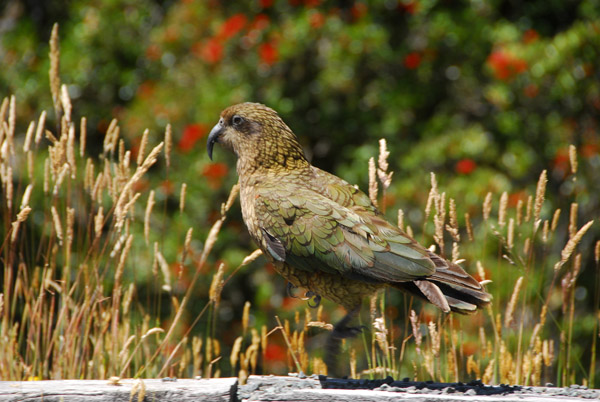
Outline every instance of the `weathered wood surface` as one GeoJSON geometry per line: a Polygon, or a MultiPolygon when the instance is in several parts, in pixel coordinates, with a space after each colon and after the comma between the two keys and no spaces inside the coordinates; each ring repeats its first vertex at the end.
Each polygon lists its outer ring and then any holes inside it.
{"type": "Polygon", "coordinates": [[[239,385],[236,378],[208,379],[181,379],[170,381],[155,379],[135,380],[131,379],[121,380],[116,384],[103,380],[68,380],[17,382],[13,381],[0,381],[0,401],[52,401],[74,402],[79,401],[91,402],[150,401],[174,401],[178,402],[199,401],[293,401],[314,402],[337,401],[341,402],[354,401],[380,402],[387,401],[433,402],[475,401],[496,402],[579,402],[592,399],[597,401],[600,397],[600,391],[574,387],[569,388],[497,387],[482,386],[472,387],[462,384],[406,383],[398,382],[383,384],[374,390],[362,389],[332,389],[328,387],[342,386],[355,387],[360,384],[356,381],[332,380],[323,381],[316,378],[302,378],[291,376],[250,376],[246,385],[239,385]]]}
{"type": "Polygon", "coordinates": [[[165,381],[158,379],[133,380],[133,379],[120,380],[116,385],[104,380],[74,380],[32,381],[22,382],[0,381],[0,401],[20,401],[68,402],[83,401],[87,402],[154,401],[175,401],[179,402],[198,401],[235,401],[235,395],[237,388],[237,378],[224,378],[220,379],[179,379],[175,381],[165,381]]]}
{"type": "MultiPolygon", "coordinates": [[[[498,394],[488,395],[479,395],[475,392],[466,394],[462,392],[443,394],[435,394],[431,392],[456,392],[450,387],[440,387],[440,384],[433,384],[420,390],[413,386],[406,388],[392,387],[385,385],[379,388],[386,388],[391,391],[359,389],[324,389],[320,380],[309,378],[265,376],[250,376],[246,385],[239,386],[237,394],[239,401],[287,401],[320,402],[332,401],[339,402],[361,401],[370,402],[404,401],[417,402],[453,402],[466,401],[473,402],[477,401],[488,402],[580,402],[591,399],[590,396],[600,396],[600,392],[581,389],[580,393],[586,397],[571,397],[566,394],[577,394],[578,389],[568,389],[539,387],[530,393],[520,387],[481,387],[480,392],[494,393],[497,389],[498,394]],[[510,388],[515,388],[514,393],[504,391],[510,388]]],[[[333,380],[339,382],[343,386],[343,380],[333,380]]]]}

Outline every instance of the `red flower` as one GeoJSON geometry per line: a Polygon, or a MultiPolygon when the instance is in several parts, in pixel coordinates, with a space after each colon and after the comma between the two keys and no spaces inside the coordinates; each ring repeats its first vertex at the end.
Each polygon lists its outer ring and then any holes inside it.
{"type": "Polygon", "coordinates": [[[216,63],[222,59],[223,55],[223,47],[221,43],[215,38],[211,38],[204,42],[201,46],[193,46],[192,51],[202,58],[205,61],[212,64],[216,63]]]}
{"type": "Polygon", "coordinates": [[[260,45],[259,50],[259,56],[262,62],[270,66],[277,62],[279,57],[277,48],[273,42],[268,42],[260,45]]]}
{"type": "Polygon", "coordinates": [[[270,361],[282,361],[286,358],[286,353],[285,349],[281,346],[276,344],[270,343],[268,343],[265,353],[265,360],[270,361]]]}
{"type": "Polygon", "coordinates": [[[208,130],[206,126],[202,124],[190,124],[185,127],[181,138],[178,144],[179,149],[184,152],[188,152],[194,147],[195,143],[205,135],[208,130]]]}
{"type": "Polygon", "coordinates": [[[155,91],[155,83],[151,81],[147,80],[147,81],[142,82],[138,88],[137,92],[138,94],[141,98],[149,98],[153,96],[155,91]]]}
{"type": "Polygon", "coordinates": [[[472,173],[476,168],[477,167],[476,162],[471,159],[467,158],[458,161],[455,166],[455,169],[457,173],[466,175],[472,173]]]}
{"type": "Polygon", "coordinates": [[[558,149],[553,160],[553,164],[555,169],[562,170],[560,171],[565,172],[569,171],[570,167],[570,162],[569,153],[567,148],[560,148],[562,149],[558,149]]]}
{"type": "Polygon", "coordinates": [[[419,3],[416,1],[406,2],[400,2],[398,6],[400,9],[412,15],[416,14],[416,11],[417,13],[419,7],[419,3]]]}
{"type": "Polygon", "coordinates": [[[362,18],[367,12],[367,7],[364,3],[360,2],[356,2],[352,7],[351,10],[352,15],[355,20],[358,20],[362,18]]]}
{"type": "Polygon", "coordinates": [[[259,0],[259,4],[261,8],[268,8],[272,6],[274,2],[273,0],[259,0]]]}
{"type": "Polygon", "coordinates": [[[502,80],[510,80],[515,76],[527,70],[527,64],[525,60],[516,57],[502,50],[496,50],[490,54],[487,61],[493,71],[496,78],[502,80]]]}
{"type": "Polygon", "coordinates": [[[600,153],[600,147],[598,144],[592,143],[587,143],[582,146],[581,152],[582,156],[587,157],[585,158],[590,158],[600,153]]]}
{"type": "Polygon", "coordinates": [[[534,29],[530,29],[526,31],[525,31],[523,35],[523,42],[527,44],[532,43],[538,40],[539,38],[539,34],[534,29]]]}
{"type": "Polygon", "coordinates": [[[247,22],[247,17],[243,14],[239,13],[232,16],[223,23],[220,29],[219,36],[218,34],[219,39],[226,40],[236,35],[239,31],[243,29],[247,22]]]}
{"type": "Polygon", "coordinates": [[[319,6],[321,2],[321,0],[304,0],[304,3],[306,7],[311,8],[319,6]]]}
{"type": "Polygon", "coordinates": [[[265,14],[258,14],[251,23],[249,29],[250,31],[254,30],[258,30],[259,31],[267,28],[270,22],[270,21],[269,17],[265,14]]]}
{"type": "Polygon", "coordinates": [[[318,12],[315,12],[311,14],[309,18],[309,22],[312,28],[317,29],[321,27],[324,23],[325,22],[325,18],[322,13],[318,12]]]}
{"type": "Polygon", "coordinates": [[[218,161],[217,163],[210,163],[206,165],[203,170],[202,174],[208,181],[209,186],[213,188],[217,188],[221,186],[222,180],[227,174],[228,170],[227,165],[218,161]]]}
{"type": "Polygon", "coordinates": [[[528,84],[523,90],[524,93],[527,97],[532,98],[536,97],[538,94],[539,90],[537,85],[535,84],[528,84]]]}
{"type": "Polygon", "coordinates": [[[168,195],[172,194],[174,190],[174,186],[172,182],[168,179],[163,181],[159,185],[164,194],[168,195]]]}
{"type": "Polygon", "coordinates": [[[421,61],[421,55],[417,52],[412,52],[405,56],[404,61],[404,66],[409,69],[415,69],[420,65],[421,61]]]}
{"type": "Polygon", "coordinates": [[[161,50],[159,46],[155,44],[152,44],[147,47],[145,54],[148,59],[153,61],[158,60],[161,56],[161,50]]]}

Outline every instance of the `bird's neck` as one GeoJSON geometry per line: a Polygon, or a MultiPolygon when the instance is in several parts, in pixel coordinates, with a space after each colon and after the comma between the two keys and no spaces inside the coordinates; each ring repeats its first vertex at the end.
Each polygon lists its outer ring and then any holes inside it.
{"type": "Polygon", "coordinates": [[[300,158],[287,155],[282,155],[278,158],[251,158],[239,157],[237,163],[237,172],[242,186],[246,185],[251,186],[267,177],[278,177],[283,178],[296,175],[301,176],[311,171],[311,165],[302,154],[300,158]]]}

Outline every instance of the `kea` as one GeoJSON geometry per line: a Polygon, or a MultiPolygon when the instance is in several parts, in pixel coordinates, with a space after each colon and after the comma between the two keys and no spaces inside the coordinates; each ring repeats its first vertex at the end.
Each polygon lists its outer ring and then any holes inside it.
{"type": "Polygon", "coordinates": [[[360,332],[361,328],[348,325],[359,310],[363,299],[386,287],[396,288],[430,302],[445,312],[472,313],[490,302],[491,297],[478,282],[460,267],[422,246],[396,226],[388,222],[366,194],[342,179],[311,165],[293,132],[272,108],[256,103],[243,103],[228,107],[221,113],[219,121],[210,132],[207,142],[207,152],[211,159],[215,142],[236,154],[242,215],[250,235],[277,270],[288,282],[289,286],[305,288],[318,304],[321,296],[343,306],[348,313],[335,327],[326,342],[325,361],[330,372],[336,372],[336,361],[341,340],[360,332]]]}

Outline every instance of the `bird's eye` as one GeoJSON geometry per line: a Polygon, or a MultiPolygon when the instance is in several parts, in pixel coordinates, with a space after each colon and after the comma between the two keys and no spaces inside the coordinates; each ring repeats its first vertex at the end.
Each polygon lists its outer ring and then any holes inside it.
{"type": "Polygon", "coordinates": [[[238,126],[242,124],[244,120],[241,116],[237,115],[234,115],[232,118],[232,124],[236,126],[238,126]]]}

